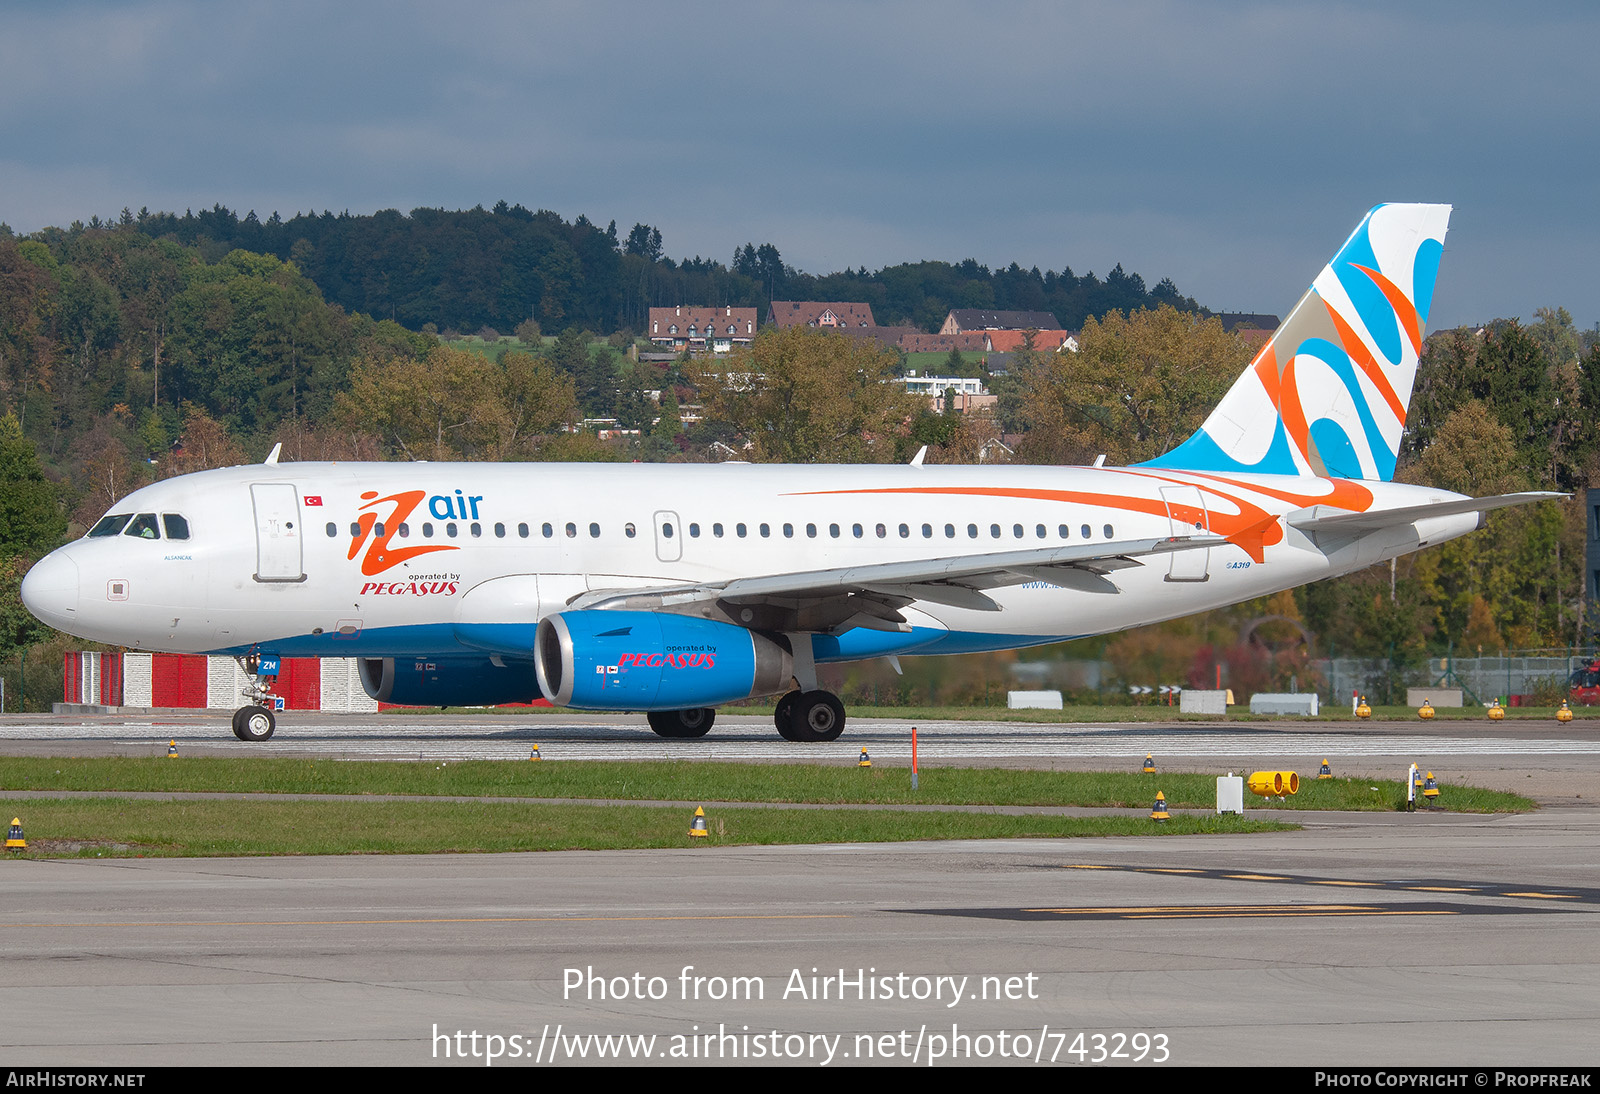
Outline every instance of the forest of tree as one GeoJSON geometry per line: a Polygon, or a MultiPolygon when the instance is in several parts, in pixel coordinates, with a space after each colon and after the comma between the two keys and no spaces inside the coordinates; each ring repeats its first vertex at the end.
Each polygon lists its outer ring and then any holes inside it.
{"type": "Polygon", "coordinates": [[[931,261],[813,276],[786,265],[773,243],[739,247],[728,263],[698,257],[676,261],[664,255],[660,230],[640,223],[621,239],[614,220],[603,229],[581,215],[570,223],[548,209],[535,212],[501,201],[491,209],[382,211],[367,216],[332,212],[243,217],[222,206],[183,214],[125,211],[115,224],[194,248],[213,263],[237,249],[293,261],[332,304],[417,329],[431,322],[441,330],[475,331],[485,326],[507,331],[530,317],[552,333],[570,325],[606,334],[618,329],[644,331],[649,307],[683,304],[757,306],[763,316],[772,298],[865,301],[883,325],[910,324],[935,332],[951,307],[1050,311],[1069,329],[1077,329],[1088,316],[1166,303],[1191,311],[1198,307],[1166,278],[1148,291],[1143,279],[1117,265],[1102,278],[1090,272],[1024,270],[1016,264],[994,271],[970,258],[959,263],[931,261]]]}

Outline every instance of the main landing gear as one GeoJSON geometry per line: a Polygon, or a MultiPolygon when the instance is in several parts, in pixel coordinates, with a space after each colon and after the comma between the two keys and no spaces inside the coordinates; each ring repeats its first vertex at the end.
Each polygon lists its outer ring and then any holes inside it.
{"type": "Polygon", "coordinates": [[[843,705],[837,696],[820,688],[813,656],[812,638],[810,634],[796,633],[787,636],[793,656],[795,690],[789,691],[778,700],[774,715],[775,727],[785,740],[801,743],[820,743],[836,740],[843,732],[846,719],[843,705]]]}
{"type": "Polygon", "coordinates": [[[774,720],[779,734],[786,740],[804,743],[821,743],[835,740],[843,733],[846,719],[843,704],[835,695],[822,690],[801,691],[797,689],[782,696],[775,709],[774,720]]]}
{"type": "Polygon", "coordinates": [[[232,730],[236,737],[245,742],[263,742],[272,737],[275,729],[275,715],[271,707],[276,697],[270,689],[270,682],[276,680],[276,676],[261,673],[261,657],[254,653],[236,659],[241,667],[251,677],[251,681],[240,693],[253,703],[235,710],[232,717],[232,730]]]}
{"type": "Polygon", "coordinates": [[[647,712],[647,719],[652,730],[658,735],[665,738],[680,739],[700,738],[710,731],[715,721],[715,710],[711,708],[694,708],[685,710],[647,712]]]}

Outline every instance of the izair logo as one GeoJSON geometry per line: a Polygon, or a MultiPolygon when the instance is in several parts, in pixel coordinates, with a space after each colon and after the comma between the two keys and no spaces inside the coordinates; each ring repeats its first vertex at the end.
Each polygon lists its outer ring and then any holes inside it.
{"type": "Polygon", "coordinates": [[[454,495],[436,495],[429,497],[421,489],[380,497],[377,491],[366,491],[360,496],[364,502],[358,522],[358,533],[352,540],[347,557],[352,560],[362,553],[361,570],[366,577],[380,574],[410,559],[434,552],[459,550],[453,545],[392,546],[391,542],[401,526],[426,498],[429,513],[441,520],[478,518],[477,504],[483,496],[465,497],[459,489],[454,495]],[[383,527],[382,535],[373,534],[380,521],[383,527]]]}

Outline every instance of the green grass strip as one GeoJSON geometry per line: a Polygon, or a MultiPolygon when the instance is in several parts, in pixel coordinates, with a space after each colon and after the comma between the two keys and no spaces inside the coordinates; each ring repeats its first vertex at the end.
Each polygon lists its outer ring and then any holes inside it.
{"type": "MultiPolygon", "coordinates": [[[[1054,772],[996,768],[924,768],[918,791],[911,791],[909,769],[882,763],[866,770],[846,764],[754,764],[671,761],[536,761],[388,762],[275,758],[153,757],[44,758],[0,756],[0,790],[289,793],[501,797],[846,804],[1049,805],[1148,809],[1159,789],[1171,808],[1214,808],[1216,775],[1124,772],[1054,772]]],[[[1280,803],[1246,794],[1249,805],[1296,810],[1393,810],[1405,796],[1401,782],[1338,778],[1320,781],[1303,771],[1300,793],[1280,803]]],[[[1519,812],[1536,808],[1531,800],[1512,794],[1442,783],[1441,805],[1456,812],[1519,812]]]]}
{"type": "Polygon", "coordinates": [[[248,801],[160,801],[99,798],[63,800],[33,799],[8,803],[22,819],[30,849],[6,858],[403,854],[620,849],[927,840],[1246,833],[1291,830],[1293,825],[1216,815],[1176,816],[1159,824],[1143,816],[1078,818],[937,812],[765,809],[707,810],[707,838],[689,838],[692,810],[636,806],[567,806],[539,803],[248,801]]]}

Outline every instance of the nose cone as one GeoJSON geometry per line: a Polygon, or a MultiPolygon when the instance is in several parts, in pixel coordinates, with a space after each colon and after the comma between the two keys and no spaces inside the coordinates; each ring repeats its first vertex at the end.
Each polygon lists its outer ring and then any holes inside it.
{"type": "Polygon", "coordinates": [[[79,597],[79,572],[76,562],[59,549],[36,563],[24,577],[21,587],[21,597],[28,610],[43,622],[59,630],[71,632],[78,613],[79,597]]]}

